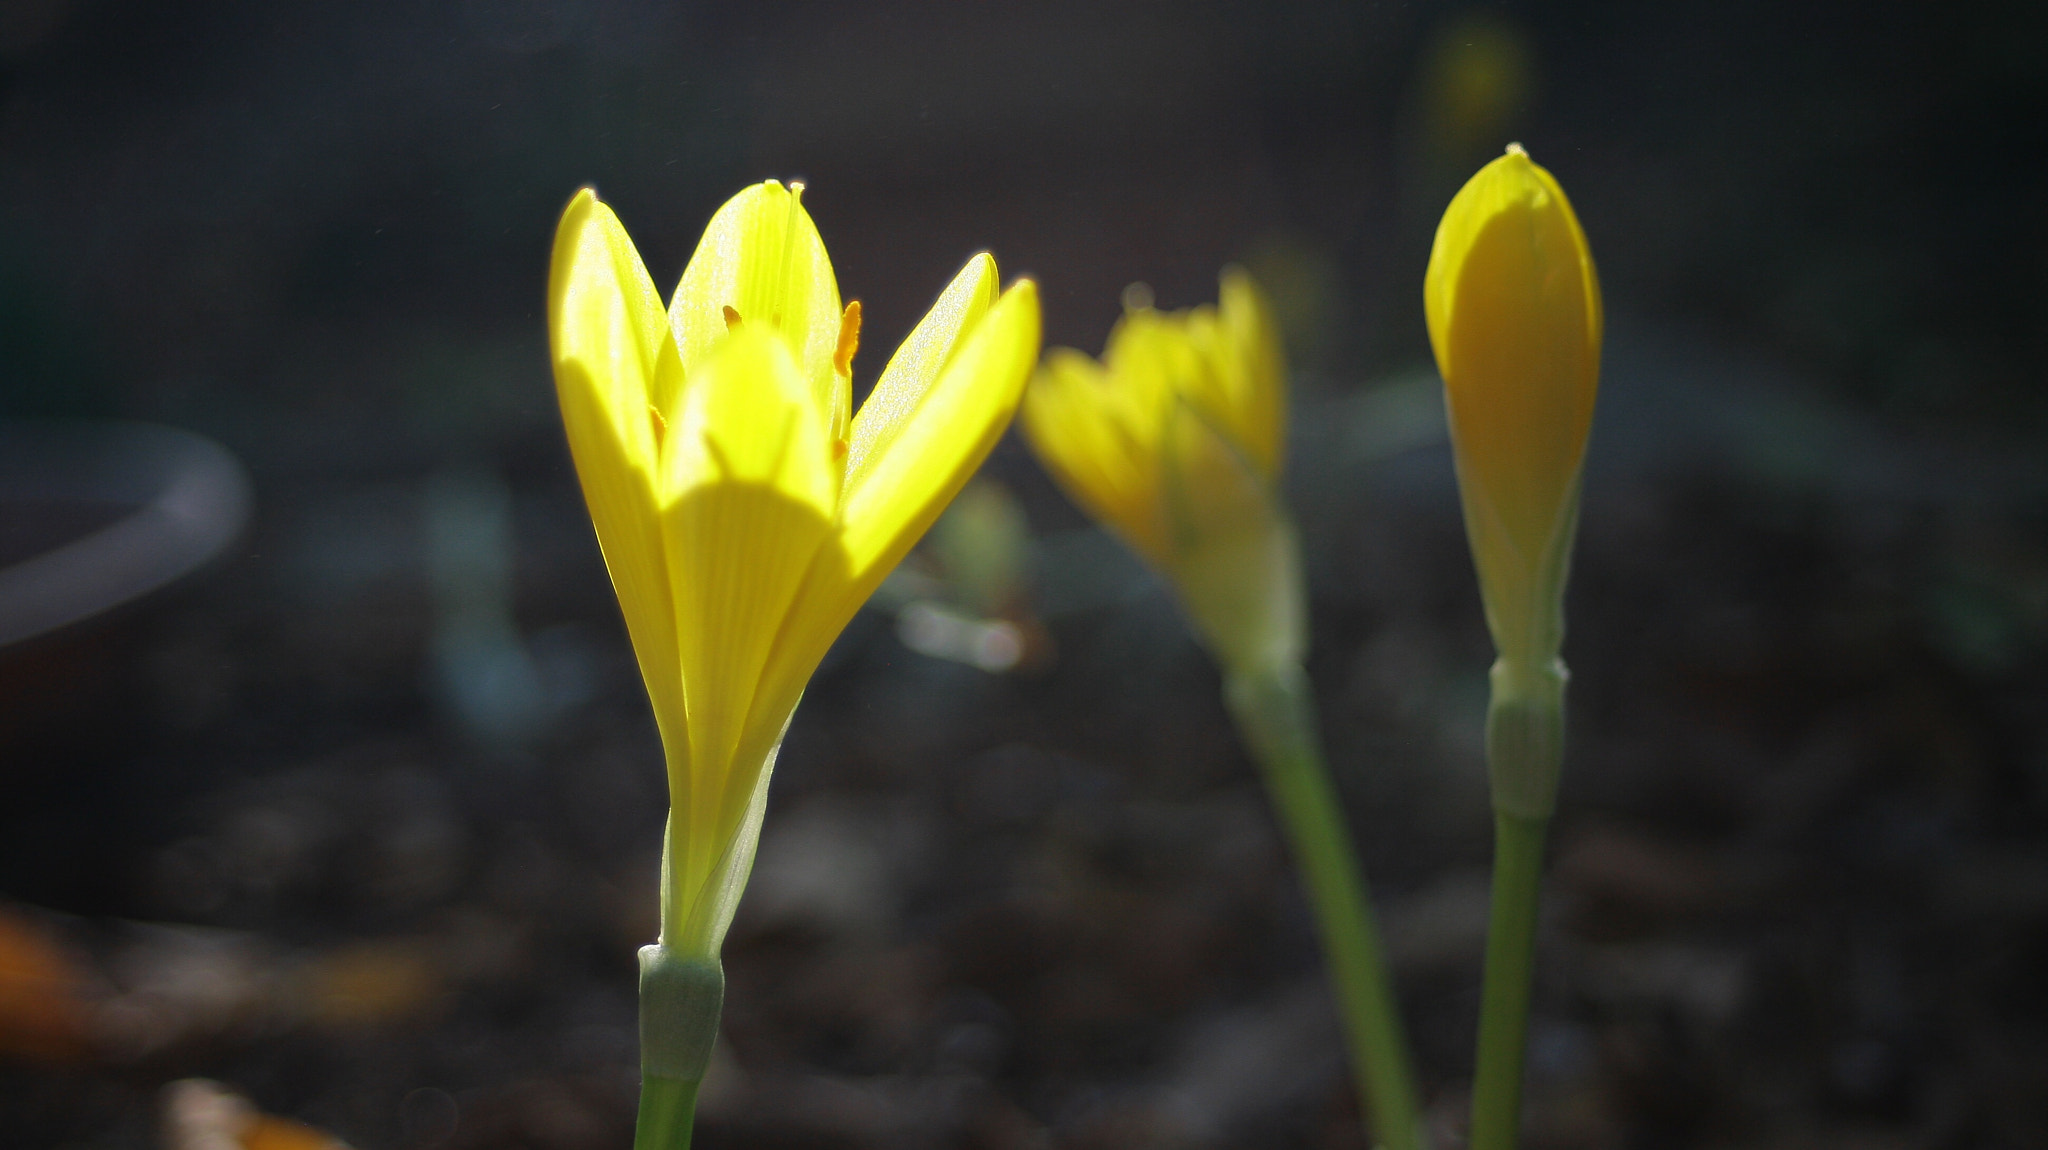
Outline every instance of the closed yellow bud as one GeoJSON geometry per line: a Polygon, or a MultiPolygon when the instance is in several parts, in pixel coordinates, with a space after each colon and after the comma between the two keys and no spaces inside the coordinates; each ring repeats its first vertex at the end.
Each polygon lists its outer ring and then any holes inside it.
{"type": "Polygon", "coordinates": [[[1020,418],[1030,444],[1063,490],[1171,581],[1205,641],[1229,670],[1246,672],[1296,664],[1306,646],[1298,547],[1277,493],[1286,422],[1285,369],[1270,311],[1251,277],[1234,267],[1222,273],[1218,306],[1166,314],[1136,302],[1113,330],[1102,362],[1065,347],[1050,352],[1026,394],[1020,418]]]}
{"type": "Polygon", "coordinates": [[[1452,199],[1437,232],[1425,280],[1425,306],[1430,337],[1443,380],[1461,495],[1490,628],[1505,663],[1532,666],[1555,658],[1562,640],[1562,596],[1576,522],[1580,476],[1598,385],[1603,323],[1601,299],[1593,262],[1577,218],[1557,181],[1514,144],[1484,168],[1452,199]]]}

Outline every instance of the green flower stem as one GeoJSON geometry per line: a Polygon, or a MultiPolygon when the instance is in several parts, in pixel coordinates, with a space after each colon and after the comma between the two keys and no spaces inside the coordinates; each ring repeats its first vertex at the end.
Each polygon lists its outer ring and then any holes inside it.
{"type": "Polygon", "coordinates": [[[640,1031],[643,1084],[633,1150],[689,1150],[698,1089],[708,1067],[717,1034],[724,987],[723,969],[715,957],[684,955],[659,944],[640,949],[640,1031]]]}
{"type": "Polygon", "coordinates": [[[1258,762],[1299,866],[1313,907],[1343,1015],[1360,1093],[1378,1142],[1388,1150],[1423,1150],[1422,1129],[1407,1047],[1362,872],[1339,801],[1323,759],[1306,677],[1298,665],[1227,676],[1226,697],[1240,730],[1258,762]]]}
{"type": "Polygon", "coordinates": [[[688,1150],[691,1143],[696,1102],[700,1082],[653,1076],[644,1073],[633,1150],[688,1150]]]}
{"type": "Polygon", "coordinates": [[[1518,1140],[1543,850],[1563,756],[1565,667],[1553,652],[1548,658],[1500,658],[1492,669],[1486,737],[1486,753],[1496,825],[1495,854],[1472,1109],[1470,1150],[1513,1150],[1518,1140]]]}
{"type": "Polygon", "coordinates": [[[1518,1141],[1541,870],[1548,819],[1496,811],[1496,842],[1472,1110],[1470,1150],[1512,1150],[1518,1141]]]}

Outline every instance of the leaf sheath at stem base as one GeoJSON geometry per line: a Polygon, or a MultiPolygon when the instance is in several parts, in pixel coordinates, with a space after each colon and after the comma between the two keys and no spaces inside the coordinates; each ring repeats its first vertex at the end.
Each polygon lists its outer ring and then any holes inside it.
{"type": "Polygon", "coordinates": [[[658,944],[641,948],[640,1030],[643,1083],[633,1150],[689,1150],[698,1088],[708,1067],[718,1030],[724,987],[723,969],[715,957],[684,955],[658,944]]]}

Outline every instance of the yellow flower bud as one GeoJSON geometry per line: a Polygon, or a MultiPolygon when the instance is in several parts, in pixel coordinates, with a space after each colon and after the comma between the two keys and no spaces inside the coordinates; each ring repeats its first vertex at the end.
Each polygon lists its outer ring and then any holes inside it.
{"type": "Polygon", "coordinates": [[[1602,339],[1602,305],[1595,269],[1581,228],[1558,182],[1515,144],[1486,166],[1454,197],[1437,231],[1424,285],[1429,334],[1442,376],[1468,536],[1478,572],[1488,623],[1504,663],[1521,671],[1554,661],[1562,642],[1562,598],[1577,516],[1580,475],[1597,391],[1602,339]]]}
{"type": "Polygon", "coordinates": [[[1297,541],[1277,494],[1286,420],[1285,369],[1270,311],[1251,277],[1234,267],[1222,273],[1218,306],[1162,315],[1144,302],[1134,303],[1113,331],[1102,363],[1071,349],[1055,348],[1042,364],[1024,400],[1021,422],[1037,455],[1071,498],[1113,531],[1171,581],[1204,639],[1229,670],[1247,672],[1298,663],[1306,642],[1297,541]]]}
{"type": "Polygon", "coordinates": [[[637,252],[613,213],[587,189],[573,198],[558,228],[549,288],[550,346],[569,445],[666,748],[671,804],[662,904],[663,945],[684,954],[715,957],[752,863],[773,755],[809,677],[842,627],[972,474],[1008,425],[1038,351],[1040,310],[1029,280],[999,293],[993,260],[974,256],[888,364],[859,413],[849,418],[851,361],[859,339],[858,303],[842,308],[830,263],[799,192],[771,181],[742,191],[715,214],[666,312],[637,252]]]}

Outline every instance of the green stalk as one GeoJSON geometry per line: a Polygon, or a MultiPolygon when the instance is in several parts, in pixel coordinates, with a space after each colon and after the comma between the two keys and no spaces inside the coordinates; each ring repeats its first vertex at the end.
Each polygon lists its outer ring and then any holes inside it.
{"type": "Polygon", "coordinates": [[[1548,820],[1495,811],[1496,842],[1472,1110],[1470,1150],[1514,1150],[1519,1131],[1542,857],[1548,820]]]}
{"type": "Polygon", "coordinates": [[[1513,1150],[1518,1141],[1543,851],[1563,753],[1565,668],[1554,655],[1549,660],[1501,657],[1492,669],[1486,748],[1496,827],[1494,864],[1472,1108],[1470,1150],[1513,1150]]]}
{"type": "Polygon", "coordinates": [[[700,1082],[653,1076],[644,1072],[634,1142],[634,1150],[688,1150],[692,1137],[695,1107],[700,1082]]]}
{"type": "Polygon", "coordinates": [[[1342,1013],[1360,1095],[1377,1141],[1388,1150],[1423,1150],[1423,1136],[1412,1073],[1397,1006],[1358,859],[1322,754],[1307,680],[1299,666],[1291,664],[1247,674],[1228,675],[1225,698],[1260,768],[1301,873],[1313,908],[1342,1013]]]}

